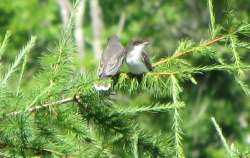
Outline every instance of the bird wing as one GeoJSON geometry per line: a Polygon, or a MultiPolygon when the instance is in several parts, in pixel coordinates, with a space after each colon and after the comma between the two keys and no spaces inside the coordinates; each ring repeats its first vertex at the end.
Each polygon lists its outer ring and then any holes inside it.
{"type": "Polygon", "coordinates": [[[143,51],[142,54],[142,59],[146,66],[149,71],[152,71],[153,69],[152,65],[149,58],[147,54],[143,51]]]}
{"type": "Polygon", "coordinates": [[[103,51],[99,66],[98,70],[98,74],[100,77],[104,77],[113,76],[117,74],[123,62],[125,54],[124,49],[120,42],[119,41],[115,41],[115,42],[111,44],[110,41],[108,44],[104,51],[103,51]]]}
{"type": "Polygon", "coordinates": [[[113,55],[109,58],[106,60],[108,60],[106,68],[106,74],[110,75],[111,76],[116,75],[120,69],[120,68],[123,63],[124,57],[125,57],[124,48],[119,44],[120,45],[116,45],[114,49],[113,47],[112,53],[113,51],[113,55]]]}

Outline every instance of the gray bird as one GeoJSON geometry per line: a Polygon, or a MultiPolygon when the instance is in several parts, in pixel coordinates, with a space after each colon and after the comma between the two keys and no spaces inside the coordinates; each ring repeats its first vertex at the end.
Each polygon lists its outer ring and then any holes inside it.
{"type": "Polygon", "coordinates": [[[139,40],[135,40],[130,42],[126,48],[126,64],[128,65],[129,71],[132,74],[136,75],[140,75],[153,70],[153,68],[151,64],[150,60],[144,50],[144,48],[148,43],[147,41],[139,40]]]}
{"type": "Polygon", "coordinates": [[[100,64],[98,70],[98,76],[101,78],[109,77],[117,75],[122,64],[125,56],[124,48],[121,44],[118,37],[115,35],[114,35],[110,37],[108,41],[107,46],[103,52],[101,57],[100,64]]]}
{"type": "MultiPolygon", "coordinates": [[[[119,71],[125,57],[125,53],[124,48],[121,44],[118,37],[115,35],[114,35],[110,37],[107,43],[107,45],[102,54],[98,70],[98,74],[99,78],[103,79],[104,82],[106,78],[107,78],[115,76],[120,73],[119,72],[119,71]]],[[[106,91],[110,89],[111,85],[110,83],[100,83],[94,85],[95,89],[99,91],[106,91]]]]}

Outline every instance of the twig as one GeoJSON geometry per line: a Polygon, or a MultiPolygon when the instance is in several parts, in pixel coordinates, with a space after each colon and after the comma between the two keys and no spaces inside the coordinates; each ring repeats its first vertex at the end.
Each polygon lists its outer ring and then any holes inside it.
{"type": "MultiPolygon", "coordinates": [[[[32,113],[33,112],[46,108],[52,106],[59,105],[57,106],[61,105],[71,102],[75,101],[77,97],[78,98],[80,97],[78,96],[73,96],[75,97],[70,97],[56,101],[51,103],[47,103],[42,105],[32,107],[26,110],[26,112],[32,113]]],[[[7,116],[15,116],[23,112],[24,111],[14,111],[16,112],[12,112],[6,115],[7,116]]]]}
{"type": "Polygon", "coordinates": [[[184,73],[192,74],[201,73],[205,72],[218,70],[223,71],[227,71],[225,70],[230,71],[228,70],[233,71],[237,70],[238,71],[240,69],[245,70],[249,70],[250,68],[250,66],[244,65],[243,65],[236,67],[233,65],[214,65],[210,66],[196,67],[195,67],[187,69],[185,69],[181,71],[169,72],[171,71],[167,72],[151,72],[147,73],[147,75],[158,76],[167,76],[179,74],[186,74],[184,73]]]}
{"type": "Polygon", "coordinates": [[[34,105],[35,105],[38,100],[50,91],[53,86],[53,82],[50,82],[50,85],[38,95],[36,97],[29,105],[26,109],[25,111],[27,111],[34,105]]]}
{"type": "Polygon", "coordinates": [[[178,73],[179,72],[151,72],[146,75],[160,76],[164,76],[167,75],[165,76],[174,75],[178,73]]]}
{"type": "MultiPolygon", "coordinates": [[[[44,152],[48,152],[53,153],[59,156],[63,156],[63,154],[57,151],[51,149],[47,149],[39,148],[41,149],[34,147],[30,146],[26,146],[25,149],[30,149],[34,151],[34,155],[37,155],[35,156],[39,155],[44,152]]],[[[0,148],[7,148],[5,147],[12,148],[17,148],[17,145],[7,144],[0,142],[0,148]]],[[[3,154],[5,153],[0,153],[0,156],[7,157],[5,158],[10,158],[11,156],[3,154]]]]}
{"type": "Polygon", "coordinates": [[[181,56],[183,56],[188,53],[192,52],[198,48],[200,47],[204,47],[209,46],[225,38],[227,36],[225,35],[221,36],[220,36],[213,39],[212,40],[198,46],[188,50],[182,52],[178,52],[174,54],[174,55],[170,57],[159,61],[153,64],[153,67],[155,67],[162,64],[167,62],[171,59],[173,58],[177,58],[181,56]]]}

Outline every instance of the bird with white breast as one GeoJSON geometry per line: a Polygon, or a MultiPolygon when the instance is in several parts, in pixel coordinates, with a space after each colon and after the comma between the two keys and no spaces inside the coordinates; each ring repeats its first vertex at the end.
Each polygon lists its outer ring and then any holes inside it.
{"type": "Polygon", "coordinates": [[[153,68],[149,58],[147,54],[145,53],[144,48],[149,42],[141,40],[135,40],[130,42],[126,48],[126,63],[128,66],[129,72],[134,75],[141,75],[148,72],[153,70],[153,68]]]}

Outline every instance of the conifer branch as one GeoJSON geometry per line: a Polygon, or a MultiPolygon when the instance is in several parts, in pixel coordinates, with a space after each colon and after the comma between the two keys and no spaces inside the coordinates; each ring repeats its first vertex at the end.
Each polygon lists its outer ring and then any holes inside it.
{"type": "Polygon", "coordinates": [[[147,112],[151,113],[158,112],[164,112],[169,110],[170,109],[180,108],[184,107],[184,104],[180,102],[179,104],[179,102],[174,104],[170,104],[160,105],[156,104],[153,106],[133,107],[135,106],[127,107],[125,108],[127,109],[119,109],[115,112],[114,112],[115,114],[124,115],[134,115],[147,112]]]}
{"type": "Polygon", "coordinates": [[[138,136],[139,135],[135,134],[133,140],[134,138],[133,145],[133,150],[134,158],[138,158],[139,157],[138,154],[138,136]]]}
{"type": "Polygon", "coordinates": [[[0,152],[0,156],[4,158],[11,158],[11,156],[4,153],[0,152]]]}
{"type": "Polygon", "coordinates": [[[26,53],[27,54],[33,47],[35,45],[36,37],[31,37],[30,41],[27,44],[20,52],[16,58],[14,62],[11,67],[10,67],[8,71],[0,82],[0,87],[5,85],[6,84],[8,80],[11,76],[16,70],[17,67],[21,61],[23,57],[23,55],[24,57],[26,53]]]}
{"type": "MultiPolygon", "coordinates": [[[[182,138],[181,133],[182,135],[181,122],[181,118],[179,112],[179,111],[176,107],[174,110],[173,126],[174,134],[175,150],[175,154],[176,158],[183,158],[185,157],[182,146],[182,138]]],[[[172,75],[170,76],[171,80],[171,87],[173,103],[176,104],[178,104],[179,96],[179,94],[182,90],[180,86],[179,85],[178,81],[174,75],[172,75]]]]}
{"type": "MultiPolygon", "coordinates": [[[[73,96],[75,97],[70,97],[66,98],[53,102],[40,105],[39,105],[32,107],[29,108],[25,111],[31,113],[37,111],[53,106],[58,106],[71,102],[75,102],[73,101],[77,98],[79,98],[79,96],[73,96]]],[[[12,112],[6,115],[7,116],[15,116],[23,112],[24,111],[14,111],[16,112],[12,112]]]]}
{"type": "Polygon", "coordinates": [[[21,85],[22,80],[24,73],[28,58],[28,54],[30,53],[27,53],[24,58],[24,61],[23,62],[21,71],[20,76],[18,82],[16,93],[16,95],[18,95],[21,85]]]}
{"type": "Polygon", "coordinates": [[[10,31],[7,31],[4,38],[0,48],[0,61],[2,57],[2,56],[4,53],[6,49],[7,45],[9,41],[9,38],[11,35],[10,31]]]}
{"type": "Polygon", "coordinates": [[[236,47],[237,40],[236,36],[230,35],[230,44],[233,55],[233,59],[235,64],[235,68],[236,66],[237,68],[238,75],[234,74],[235,79],[236,81],[247,96],[250,96],[250,91],[248,85],[244,83],[245,82],[241,79],[245,76],[245,74],[242,67],[243,64],[242,63],[239,55],[236,49],[237,45],[236,47]]]}
{"type": "Polygon", "coordinates": [[[226,150],[226,151],[230,158],[231,158],[233,154],[232,151],[231,151],[229,146],[228,143],[227,143],[225,138],[222,133],[221,129],[218,124],[214,117],[212,117],[211,120],[220,138],[222,142],[224,147],[226,150]]]}
{"type": "Polygon", "coordinates": [[[177,74],[177,72],[150,72],[146,75],[150,75],[149,76],[151,75],[154,76],[168,76],[177,74]]]}
{"type": "Polygon", "coordinates": [[[213,10],[213,2],[212,1],[214,0],[208,0],[208,6],[210,18],[210,30],[212,38],[214,38],[215,34],[215,18],[213,10]]]}
{"type": "Polygon", "coordinates": [[[25,111],[27,111],[35,104],[36,104],[37,101],[43,96],[48,93],[53,86],[53,82],[50,82],[50,85],[38,95],[34,98],[34,99],[26,109],[25,111]]]}
{"type": "Polygon", "coordinates": [[[172,56],[165,59],[163,59],[155,63],[153,63],[153,67],[155,67],[159,65],[163,64],[167,62],[171,59],[180,57],[192,52],[200,48],[206,47],[214,44],[223,39],[227,37],[227,35],[221,35],[223,36],[219,36],[209,41],[202,43],[201,44],[197,46],[182,52],[177,52],[173,54],[175,55],[172,55],[172,56]]]}
{"type": "Polygon", "coordinates": [[[190,74],[201,73],[205,72],[218,70],[227,71],[234,71],[245,70],[249,70],[250,68],[250,66],[249,65],[245,65],[241,64],[237,66],[234,65],[236,64],[230,64],[226,65],[216,65],[208,66],[196,67],[192,67],[187,69],[183,69],[179,71],[172,71],[174,72],[169,71],[155,72],[150,72],[145,75],[154,76],[169,76],[179,74],[190,74]]]}
{"type": "MultiPolygon", "coordinates": [[[[75,102],[79,104],[82,107],[81,105],[83,104],[80,96],[78,95],[77,95],[73,97],[68,97],[64,99],[63,99],[53,102],[28,108],[26,112],[30,113],[35,112],[40,110],[45,109],[52,106],[60,106],[71,102],[75,102]]],[[[165,157],[164,155],[156,145],[157,144],[152,143],[148,140],[142,137],[138,137],[138,144],[139,144],[150,151],[155,153],[161,157],[165,157]]],[[[157,108],[151,109],[146,108],[142,108],[138,111],[136,112],[150,112],[156,111],[154,112],[165,110],[161,107],[157,108]]],[[[17,112],[13,112],[6,115],[6,117],[15,116],[22,113],[24,111],[15,111],[17,112]]],[[[93,115],[92,117],[96,117],[92,114],[94,113],[91,114],[90,109],[86,107],[87,109],[84,110],[89,111],[90,115],[93,115]]],[[[123,133],[122,131],[115,127],[113,129],[119,132],[123,133]]],[[[110,120],[111,119],[118,114],[113,114],[110,116],[110,120]]],[[[166,106],[167,109],[174,108],[171,106],[166,106]]],[[[133,129],[130,129],[128,130],[132,132],[133,129]]],[[[125,127],[128,128],[130,127],[125,127]]],[[[103,119],[102,117],[101,119],[103,119]]],[[[109,127],[111,128],[113,127],[109,127]]]]}
{"type": "MultiPolygon", "coordinates": [[[[32,150],[33,150],[33,151],[35,155],[40,155],[44,152],[48,152],[53,153],[59,156],[63,156],[63,154],[57,151],[49,149],[42,148],[38,148],[29,146],[26,146],[25,149],[32,150]]],[[[16,148],[18,147],[19,149],[19,146],[10,144],[5,144],[0,142],[0,148],[7,148],[5,147],[12,148],[16,148]]],[[[0,156],[3,156],[5,158],[11,158],[12,156],[7,155],[3,153],[1,154],[0,152],[0,156]]]]}
{"type": "Polygon", "coordinates": [[[236,49],[236,44],[235,46],[236,40],[235,36],[234,38],[233,35],[231,35],[230,38],[231,47],[233,54],[233,58],[235,62],[235,64],[238,68],[240,64],[240,57],[237,52],[236,49]]]}
{"type": "MultiPolygon", "coordinates": [[[[75,97],[75,100],[79,106],[78,106],[80,109],[80,113],[83,115],[84,119],[93,119],[95,123],[99,124],[107,128],[111,131],[113,132],[114,131],[118,133],[123,134],[123,136],[126,140],[130,140],[133,144],[133,138],[131,141],[131,135],[134,135],[135,131],[135,128],[131,127],[129,123],[125,121],[123,117],[118,117],[120,116],[116,113],[110,113],[110,115],[106,106],[102,106],[102,108],[104,108],[106,112],[104,113],[100,113],[100,106],[92,106],[96,104],[91,104],[90,107],[87,103],[83,102],[84,98],[81,96],[77,96],[79,97],[75,97]]],[[[148,151],[153,155],[161,157],[166,157],[164,152],[162,152],[160,147],[156,144],[148,139],[142,136],[138,135],[138,146],[148,151]]]]}
{"type": "MultiPolygon", "coordinates": [[[[215,20],[213,9],[212,0],[208,0],[208,4],[210,16],[210,22],[211,38],[196,44],[190,41],[186,41],[182,42],[174,54],[153,64],[156,68],[154,72],[150,72],[145,75],[141,82],[135,78],[123,76],[119,76],[118,82],[114,82],[114,89],[107,92],[98,92],[93,90],[93,82],[97,80],[91,75],[74,76],[72,71],[75,67],[71,61],[72,54],[67,53],[74,51],[71,39],[73,27],[72,21],[74,14],[72,13],[68,21],[55,52],[43,57],[42,64],[42,70],[33,82],[27,85],[27,91],[13,98],[14,93],[7,90],[13,88],[10,86],[0,92],[0,102],[2,103],[4,118],[14,118],[2,121],[0,132],[0,148],[2,148],[4,153],[0,153],[0,157],[6,153],[15,156],[32,157],[36,156],[79,157],[91,156],[86,149],[87,147],[96,157],[114,157],[113,152],[119,156],[124,156],[121,150],[129,150],[131,155],[126,154],[125,156],[144,157],[166,157],[167,154],[177,158],[185,158],[183,147],[182,115],[179,108],[184,106],[180,96],[182,88],[179,84],[187,79],[197,83],[191,75],[210,71],[219,70],[226,71],[233,74],[239,84],[247,91],[247,87],[239,76],[239,71],[250,68],[250,66],[240,62],[240,57],[237,51],[237,47],[241,43],[234,32],[219,36],[216,35],[217,28],[215,24],[215,20]],[[144,128],[137,124],[136,116],[145,113],[159,113],[168,111],[169,110],[173,111],[172,119],[173,141],[174,148],[169,152],[164,149],[166,144],[162,143],[165,139],[160,135],[160,139],[156,139],[155,134],[149,135],[144,128]],[[221,58],[214,53],[215,48],[210,46],[221,41],[227,45],[222,48],[229,48],[230,43],[234,59],[234,64],[228,64],[220,62],[221,65],[211,65],[196,67],[185,60],[181,59],[176,59],[193,52],[209,55],[217,60],[216,57],[221,58]],[[130,103],[132,106],[116,106],[110,94],[114,91],[118,93],[123,90],[127,93],[121,93],[125,103],[130,103]],[[150,96],[149,100],[144,100],[139,97],[132,101],[128,100],[141,92],[141,90],[150,96]],[[49,115],[41,110],[46,110],[51,107],[56,107],[57,116],[49,115]],[[12,109],[18,106],[18,110],[10,113],[4,113],[10,108],[12,109]],[[144,104],[146,102],[147,106],[133,106],[135,104],[144,104]],[[168,104],[170,95],[172,99],[172,103],[168,104]],[[28,115],[36,111],[38,115],[28,115]],[[34,81],[38,81],[36,86],[33,86],[34,81]],[[123,147],[117,146],[122,143],[123,147]],[[30,87],[33,91],[28,91],[30,87]],[[6,104],[10,106],[3,106],[6,104]],[[87,129],[89,126],[91,130],[87,129]]],[[[227,152],[231,156],[234,152],[233,148],[228,145],[215,119],[211,118],[227,152]]],[[[26,63],[27,52],[21,59],[25,58],[22,67],[16,94],[18,94],[26,63]]],[[[95,4],[98,0],[90,1],[91,10],[102,20],[100,15],[98,15],[98,9],[93,9],[95,4]]],[[[6,80],[7,84],[9,79],[17,68],[17,66],[12,69],[12,72],[7,70],[6,74],[10,73],[6,80]]],[[[121,15],[121,26],[124,25],[125,16],[121,15]]],[[[250,26],[247,31],[243,26],[238,32],[246,30],[249,34],[250,26]]],[[[3,43],[0,49],[0,59],[1,57],[1,52],[5,47],[3,43]]],[[[193,90],[191,94],[184,94],[184,98],[193,95],[193,90]]],[[[100,36],[100,32],[94,32],[94,35],[100,36]]],[[[98,46],[98,39],[94,37],[94,41],[97,40],[96,51],[98,46]]],[[[162,119],[159,119],[159,124],[162,124],[162,119]]],[[[21,63],[20,59],[17,63],[21,63]]],[[[146,128],[152,128],[152,126],[146,128]]]]}

